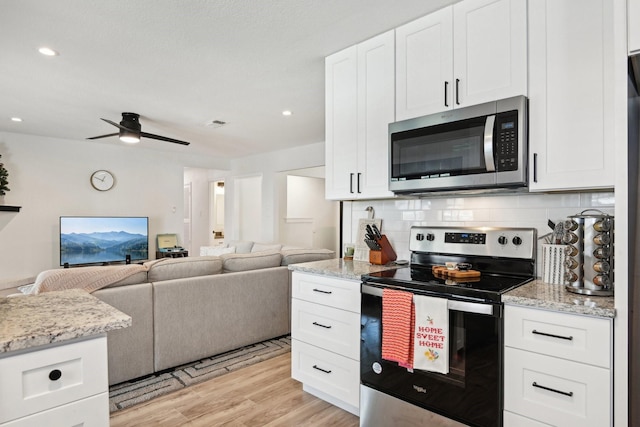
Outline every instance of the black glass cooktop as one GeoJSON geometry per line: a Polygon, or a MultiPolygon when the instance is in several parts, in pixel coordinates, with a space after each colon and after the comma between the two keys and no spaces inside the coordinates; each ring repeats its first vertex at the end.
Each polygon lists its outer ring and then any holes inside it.
{"type": "Polygon", "coordinates": [[[481,273],[480,277],[468,279],[447,279],[433,274],[431,267],[408,267],[384,271],[363,276],[363,281],[369,284],[378,284],[382,286],[408,290],[417,293],[432,295],[456,295],[476,299],[500,302],[502,294],[532,280],[534,277],[522,276],[516,276],[500,274],[481,273]]]}

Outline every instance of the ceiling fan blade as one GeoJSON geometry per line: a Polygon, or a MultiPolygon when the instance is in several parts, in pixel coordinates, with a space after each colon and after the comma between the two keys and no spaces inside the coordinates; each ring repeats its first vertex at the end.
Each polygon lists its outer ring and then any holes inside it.
{"type": "Polygon", "coordinates": [[[98,136],[85,138],[88,139],[92,140],[97,139],[104,138],[106,137],[117,136],[120,134],[118,133],[112,133],[114,134],[109,134],[98,136]]]}
{"type": "Polygon", "coordinates": [[[144,132],[140,133],[142,137],[150,138],[164,141],[183,145],[190,145],[190,143],[188,142],[175,139],[162,136],[148,133],[144,132]]]}
{"type": "Polygon", "coordinates": [[[100,119],[120,129],[125,130],[132,132],[136,132],[136,131],[125,127],[119,124],[107,119],[102,118],[100,119]]]}

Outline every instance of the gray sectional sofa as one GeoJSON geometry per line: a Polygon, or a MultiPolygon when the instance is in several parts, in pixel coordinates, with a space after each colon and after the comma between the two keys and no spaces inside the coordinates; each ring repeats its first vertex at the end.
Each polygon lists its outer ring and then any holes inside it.
{"type": "Polygon", "coordinates": [[[93,292],[93,296],[132,316],[132,327],[108,332],[109,384],[115,384],[130,380],[289,333],[290,329],[290,281],[289,264],[334,258],[335,252],[322,249],[316,250],[298,249],[272,250],[244,253],[228,253],[223,255],[166,259],[148,262],[148,270],[93,292]]]}

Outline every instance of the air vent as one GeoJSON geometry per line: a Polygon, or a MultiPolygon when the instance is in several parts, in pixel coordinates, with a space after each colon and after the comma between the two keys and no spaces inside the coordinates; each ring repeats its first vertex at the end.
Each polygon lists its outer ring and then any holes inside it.
{"type": "Polygon", "coordinates": [[[217,128],[221,127],[227,124],[227,122],[219,120],[213,120],[211,121],[206,123],[206,126],[217,128]]]}

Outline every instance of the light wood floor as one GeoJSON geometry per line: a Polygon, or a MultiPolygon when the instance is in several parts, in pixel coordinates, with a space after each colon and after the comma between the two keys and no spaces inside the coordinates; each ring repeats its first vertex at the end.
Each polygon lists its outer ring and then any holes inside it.
{"type": "Polygon", "coordinates": [[[289,353],[175,392],[150,401],[112,414],[110,421],[111,427],[172,426],[191,426],[195,427],[232,426],[238,427],[315,426],[356,427],[360,424],[357,417],[303,391],[300,383],[292,379],[290,369],[291,355],[289,353]]]}

